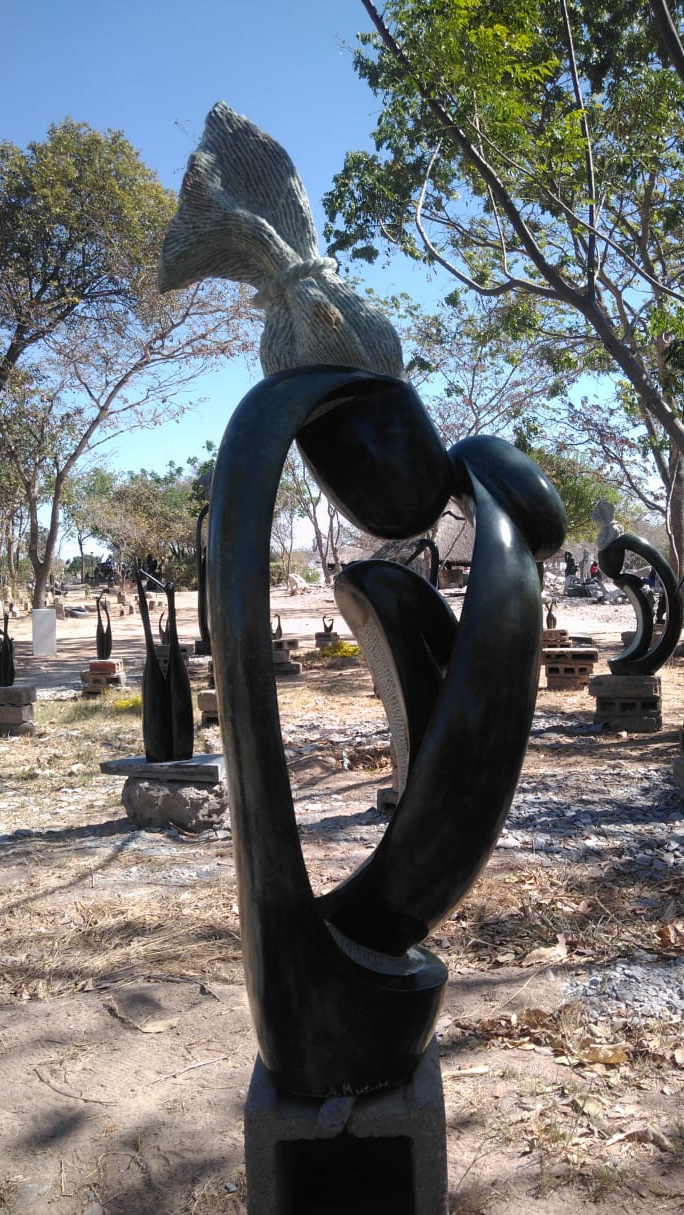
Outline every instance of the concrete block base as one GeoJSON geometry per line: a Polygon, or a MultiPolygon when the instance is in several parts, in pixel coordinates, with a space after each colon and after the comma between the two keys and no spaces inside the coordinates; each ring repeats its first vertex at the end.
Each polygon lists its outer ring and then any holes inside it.
{"type": "Polygon", "coordinates": [[[598,700],[593,719],[595,723],[605,725],[612,730],[639,733],[655,732],[662,728],[662,702],[660,677],[653,675],[599,675],[589,681],[588,692],[598,700]]]}
{"type": "Polygon", "coordinates": [[[542,663],[545,669],[548,689],[581,689],[587,686],[588,682],[594,671],[594,665],[598,660],[598,650],[592,647],[576,646],[553,646],[542,649],[542,663]]]}
{"type": "Polygon", "coordinates": [[[35,686],[18,685],[0,686],[0,736],[10,737],[27,736],[35,736],[36,729],[34,721],[34,703],[37,697],[37,690],[35,686]]]}
{"type": "Polygon", "coordinates": [[[278,1091],[259,1057],[256,1062],[245,1108],[245,1145],[249,1215],[447,1215],[446,1124],[437,1046],[434,1038],[411,1081],[404,1086],[360,1097],[339,1097],[321,1101],[298,1097],[278,1091]]]}

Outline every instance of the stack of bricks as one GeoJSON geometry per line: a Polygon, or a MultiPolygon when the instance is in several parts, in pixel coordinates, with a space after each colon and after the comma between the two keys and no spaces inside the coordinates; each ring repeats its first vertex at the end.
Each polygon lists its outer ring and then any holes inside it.
{"type": "Polygon", "coordinates": [[[303,663],[293,660],[299,652],[300,642],[299,638],[283,638],[272,640],[272,645],[274,668],[276,674],[286,675],[295,674],[301,674],[303,663]]]}
{"type": "Polygon", "coordinates": [[[662,726],[662,702],[660,677],[653,675],[632,675],[607,674],[594,677],[589,684],[589,694],[597,699],[597,705],[593,719],[595,723],[605,725],[609,730],[639,733],[657,732],[662,726]]]}
{"type": "Polygon", "coordinates": [[[218,724],[219,718],[218,709],[217,694],[215,686],[213,670],[213,660],[210,659],[208,667],[208,687],[198,693],[197,699],[198,707],[201,713],[201,726],[210,726],[218,724]]]}
{"type": "Polygon", "coordinates": [[[37,697],[37,690],[35,686],[26,686],[14,684],[10,686],[0,686],[0,736],[31,736],[35,734],[36,729],[34,721],[34,703],[37,697]]]}
{"type": "Polygon", "coordinates": [[[598,650],[590,646],[573,646],[569,642],[565,644],[545,646],[542,651],[542,663],[545,669],[548,690],[576,690],[586,688],[594,671],[594,666],[598,659],[598,650]]]}
{"type": "Polygon", "coordinates": [[[81,679],[84,695],[99,695],[107,688],[111,686],[124,687],[126,683],[126,676],[123,661],[116,659],[96,659],[90,661],[88,669],[81,672],[81,679]]]}

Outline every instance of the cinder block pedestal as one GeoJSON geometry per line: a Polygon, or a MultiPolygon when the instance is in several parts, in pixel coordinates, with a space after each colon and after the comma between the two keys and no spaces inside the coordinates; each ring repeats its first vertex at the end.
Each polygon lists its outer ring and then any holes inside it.
{"type": "Polygon", "coordinates": [[[594,722],[604,724],[610,729],[641,733],[654,732],[662,728],[662,702],[660,677],[653,675],[619,675],[607,674],[593,677],[588,686],[589,695],[596,697],[597,705],[593,718],[594,722]]]}
{"type": "Polygon", "coordinates": [[[548,690],[564,690],[581,689],[586,687],[593,673],[595,664],[598,660],[598,650],[590,647],[563,646],[543,648],[542,653],[542,663],[545,669],[548,690]]]}
{"type": "Polygon", "coordinates": [[[272,641],[272,648],[275,674],[286,675],[301,674],[302,664],[294,659],[300,649],[300,640],[296,638],[282,638],[272,641]]]}
{"type": "Polygon", "coordinates": [[[33,736],[36,731],[34,720],[34,704],[37,698],[37,690],[35,686],[14,685],[0,687],[0,736],[33,736]]]}
{"type": "Polygon", "coordinates": [[[447,1207],[447,1175],[445,1113],[437,1046],[434,1038],[412,1080],[404,1086],[357,1098],[333,1098],[323,1101],[296,1097],[277,1090],[259,1057],[256,1061],[246,1105],[244,1120],[248,1215],[445,1215],[447,1207]]]}
{"type": "Polygon", "coordinates": [[[197,696],[198,707],[201,713],[201,725],[204,726],[217,724],[219,719],[217,697],[217,693],[215,688],[208,688],[200,691],[197,696]]]}
{"type": "Polygon", "coordinates": [[[116,659],[96,659],[90,661],[87,670],[81,672],[81,679],[84,695],[99,695],[109,686],[120,687],[126,685],[126,674],[123,661],[116,659]]]}
{"type": "Polygon", "coordinates": [[[338,644],[340,640],[339,635],[335,630],[330,632],[316,632],[314,639],[316,648],[321,649],[329,648],[338,644]]]}

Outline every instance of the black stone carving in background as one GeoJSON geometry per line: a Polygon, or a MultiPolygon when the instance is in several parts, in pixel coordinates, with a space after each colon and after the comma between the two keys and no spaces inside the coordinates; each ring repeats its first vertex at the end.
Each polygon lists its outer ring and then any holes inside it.
{"type": "Polygon", "coordinates": [[[0,632],[0,687],[8,687],[13,685],[15,680],[15,671],[13,645],[13,640],[10,638],[8,630],[9,622],[9,617],[8,613],[4,613],[3,620],[3,628],[0,632]]]}
{"type": "Polygon", "coordinates": [[[103,599],[103,593],[96,598],[97,619],[96,636],[96,651],[98,660],[105,660],[110,658],[112,649],[112,634],[110,616],[106,599],[103,599]],[[102,614],[102,609],[106,617],[106,628],[103,623],[102,614]]]}
{"type": "Polygon", "coordinates": [[[198,620],[200,635],[200,644],[195,651],[204,655],[211,655],[211,643],[207,605],[206,564],[206,546],[202,539],[202,528],[209,508],[206,504],[201,510],[198,516],[196,528],[195,554],[196,558],[196,572],[198,588],[198,620]]]}
{"type": "Polygon", "coordinates": [[[673,570],[659,551],[646,540],[631,534],[623,534],[615,538],[604,548],[598,551],[599,568],[623,591],[634,607],[637,619],[637,627],[634,638],[622,653],[607,663],[614,675],[654,675],[672,655],[680,638],[684,614],[684,606],[673,570]],[[640,576],[622,570],[625,552],[632,552],[640,556],[655,572],[661,582],[666,601],[666,612],[664,628],[654,644],[652,644],[654,628],[652,599],[640,576]]]}
{"type": "Polygon", "coordinates": [[[429,582],[433,587],[438,587],[439,567],[439,550],[437,544],[432,540],[428,538],[424,538],[419,542],[417,546],[410,555],[404,562],[405,566],[410,566],[417,556],[426,551],[430,553],[430,563],[428,577],[429,582]]]}
{"type": "Polygon", "coordinates": [[[148,761],[158,763],[192,758],[194,745],[194,726],[191,688],[188,674],[180,649],[177,632],[174,588],[172,582],[163,585],[142,570],[136,568],[135,573],[140,611],[145,634],[146,658],[142,682],[142,717],[145,754],[148,761]],[[168,665],[163,670],[155,646],[143,581],[144,577],[148,583],[153,582],[166,594],[167,604],[169,642],[168,665]]]}
{"type": "Polygon", "coordinates": [[[315,1098],[400,1085],[411,1075],[435,1029],[447,968],[420,943],[466,893],[491,853],[508,811],[524,754],[537,691],[541,643],[540,587],[535,562],[558,550],[564,535],[564,509],[553,487],[527,457],[498,438],[467,439],[447,452],[414,390],[403,381],[348,368],[320,366],[270,376],[248,394],[233,415],[221,445],[214,475],[208,538],[208,586],[216,683],[228,770],[246,983],[262,1058],[280,1087],[315,1098]],[[350,521],[375,536],[407,539],[433,526],[453,495],[476,522],[474,556],[460,623],[430,582],[398,563],[371,561],[348,566],[336,581],[337,599],[376,673],[381,670],[388,700],[400,698],[407,724],[405,780],[394,816],[373,855],[347,881],[325,896],[314,899],[301,851],[279,725],[269,606],[269,556],[271,521],[281,469],[293,438],[321,488],[350,521]]]}

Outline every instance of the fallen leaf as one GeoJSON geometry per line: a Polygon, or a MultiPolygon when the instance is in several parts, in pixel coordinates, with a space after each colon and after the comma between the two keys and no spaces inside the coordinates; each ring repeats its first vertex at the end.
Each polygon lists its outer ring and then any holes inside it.
{"type": "Polygon", "coordinates": [[[539,947],[531,951],[521,960],[520,965],[525,967],[529,966],[549,964],[567,958],[567,946],[565,937],[561,934],[559,934],[555,945],[544,947],[539,947]]]}
{"type": "Polygon", "coordinates": [[[173,1028],[179,1023],[179,1017],[166,1019],[152,1020],[140,1024],[133,1022],[132,1024],[143,1033],[159,1033],[164,1032],[173,1028]]]}
{"type": "Polygon", "coordinates": [[[578,1052],[578,1057],[581,1062],[593,1064],[618,1065],[629,1062],[629,1048],[624,1044],[614,1044],[593,1042],[581,1047],[578,1052]]]}

